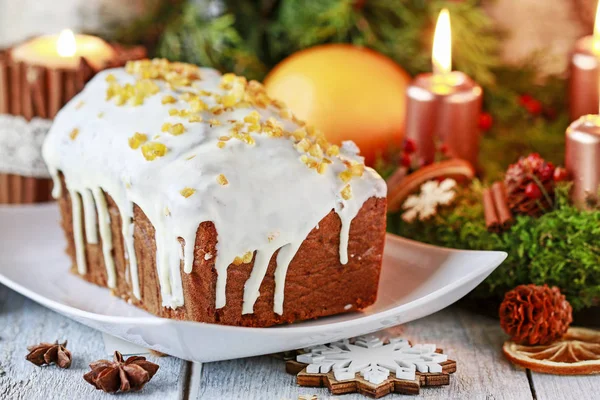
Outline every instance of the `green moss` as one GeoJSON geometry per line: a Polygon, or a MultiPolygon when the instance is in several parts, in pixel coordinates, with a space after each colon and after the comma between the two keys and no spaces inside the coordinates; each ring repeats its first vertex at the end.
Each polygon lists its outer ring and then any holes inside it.
{"type": "Polygon", "coordinates": [[[536,219],[528,216],[518,216],[510,230],[501,234],[490,233],[486,230],[481,199],[482,184],[474,182],[471,186],[460,190],[455,205],[441,209],[438,215],[428,221],[409,223],[404,222],[398,214],[389,215],[389,230],[409,238],[441,246],[463,249],[498,250],[507,252],[509,256],[505,262],[470,295],[473,297],[500,300],[506,291],[520,284],[528,283],[556,285],[560,287],[576,311],[588,307],[600,304],[600,223],[600,211],[583,212],[571,206],[568,200],[568,185],[563,185],[558,189],[555,209],[536,219]]]}

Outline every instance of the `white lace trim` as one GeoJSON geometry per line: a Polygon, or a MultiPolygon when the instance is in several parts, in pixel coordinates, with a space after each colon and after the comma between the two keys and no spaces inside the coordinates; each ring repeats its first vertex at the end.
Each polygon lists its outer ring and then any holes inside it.
{"type": "Polygon", "coordinates": [[[42,178],[46,178],[50,177],[48,170],[42,158],[41,151],[42,144],[46,135],[52,124],[51,120],[44,119],[36,117],[29,121],[22,117],[4,114],[0,114],[0,173],[5,173],[42,178]]]}

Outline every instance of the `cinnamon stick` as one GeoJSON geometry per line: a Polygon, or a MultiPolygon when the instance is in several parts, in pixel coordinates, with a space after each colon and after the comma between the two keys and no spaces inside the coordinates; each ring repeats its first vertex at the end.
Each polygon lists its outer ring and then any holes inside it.
{"type": "Polygon", "coordinates": [[[77,71],[70,70],[66,70],[63,75],[64,77],[64,102],[65,104],[74,97],[77,93],[76,83],[77,81],[77,71]]]}
{"type": "Polygon", "coordinates": [[[10,92],[9,83],[9,72],[8,59],[4,55],[0,54],[0,114],[5,114],[9,113],[9,90],[10,92]]]}
{"type": "Polygon", "coordinates": [[[483,201],[485,221],[487,230],[491,232],[499,232],[501,228],[500,222],[497,213],[493,196],[491,189],[485,188],[483,191],[483,201]]]}
{"type": "Polygon", "coordinates": [[[10,74],[10,84],[11,100],[9,105],[11,114],[16,116],[21,115],[21,94],[22,90],[21,85],[21,63],[11,63],[10,74]]]}
{"type": "Polygon", "coordinates": [[[21,113],[25,119],[29,121],[33,118],[33,107],[31,95],[30,82],[35,81],[35,73],[27,64],[22,64],[20,77],[21,81],[20,86],[22,92],[21,97],[21,113]]]}
{"type": "Polygon", "coordinates": [[[9,186],[10,179],[10,175],[5,173],[0,173],[0,204],[9,204],[10,202],[10,184],[9,186]]]}
{"type": "Polygon", "coordinates": [[[50,119],[54,118],[62,106],[63,92],[63,75],[61,70],[55,69],[48,69],[47,79],[48,97],[48,115],[50,119]]]}
{"type": "Polygon", "coordinates": [[[30,82],[30,88],[32,100],[34,108],[34,114],[42,118],[48,118],[48,108],[44,89],[46,88],[46,76],[45,69],[40,67],[31,67],[35,72],[35,80],[32,82],[30,82]]]}
{"type": "Polygon", "coordinates": [[[492,194],[499,222],[502,225],[503,229],[506,229],[512,225],[513,217],[508,205],[506,190],[503,182],[495,182],[492,186],[492,194]]]}

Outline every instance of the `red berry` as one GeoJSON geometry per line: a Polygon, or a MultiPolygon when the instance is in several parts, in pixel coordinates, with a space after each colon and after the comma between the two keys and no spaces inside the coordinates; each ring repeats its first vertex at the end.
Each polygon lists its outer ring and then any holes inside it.
{"type": "Polygon", "coordinates": [[[541,113],[542,111],[542,107],[541,103],[530,95],[526,94],[519,96],[519,102],[529,113],[533,115],[537,115],[541,113]]]}
{"type": "Polygon", "coordinates": [[[542,106],[540,102],[536,100],[533,100],[533,101],[526,105],[525,107],[529,113],[533,115],[537,115],[541,113],[542,109],[542,106]]]}
{"type": "Polygon", "coordinates": [[[407,138],[406,140],[405,138],[403,149],[405,153],[410,154],[414,153],[416,150],[416,144],[414,140],[407,138]]]}
{"type": "Polygon", "coordinates": [[[544,164],[541,168],[540,172],[540,176],[543,180],[547,180],[552,178],[554,174],[555,170],[555,168],[552,163],[549,162],[544,164]]]}
{"type": "Polygon", "coordinates": [[[554,170],[553,178],[555,182],[567,181],[566,180],[568,179],[568,172],[563,168],[559,167],[554,170]]]}
{"type": "Polygon", "coordinates": [[[401,165],[407,168],[410,168],[411,166],[411,159],[409,155],[410,154],[404,153],[401,158],[401,165]]]}
{"type": "Polygon", "coordinates": [[[520,96],[519,97],[519,101],[520,105],[525,106],[531,102],[533,100],[534,100],[532,96],[528,94],[524,94],[520,96]]]}
{"type": "Polygon", "coordinates": [[[541,198],[542,194],[542,193],[538,185],[533,182],[530,182],[525,188],[525,194],[528,198],[533,199],[537,199],[541,198]]]}
{"type": "Polygon", "coordinates": [[[484,112],[480,114],[479,119],[479,128],[483,131],[487,131],[492,127],[493,123],[493,119],[491,115],[491,114],[484,112]]]}

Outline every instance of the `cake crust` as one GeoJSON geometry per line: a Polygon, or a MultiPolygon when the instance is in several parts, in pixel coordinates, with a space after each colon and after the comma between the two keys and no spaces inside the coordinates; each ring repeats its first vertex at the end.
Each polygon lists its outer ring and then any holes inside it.
{"type": "MultiPolygon", "coordinates": [[[[254,306],[254,314],[242,314],[244,286],[254,266],[254,260],[250,263],[229,266],[226,291],[227,303],[225,307],[216,310],[215,300],[217,273],[215,268],[217,232],[212,222],[202,222],[197,231],[192,272],[188,274],[181,269],[185,305],[176,309],[163,307],[156,269],[156,248],[154,227],[140,208],[134,206],[134,244],[138,263],[141,294],[141,300],[136,299],[132,291],[121,230],[122,220],[118,209],[112,198],[106,194],[110,214],[114,248],[112,253],[117,274],[117,286],[111,293],[160,317],[240,326],[261,327],[293,322],[364,309],[376,301],[378,284],[385,237],[386,199],[373,197],[366,201],[350,226],[349,259],[347,264],[343,265],[339,261],[340,219],[333,210],[315,227],[302,244],[289,266],[285,284],[284,312],[280,316],[273,311],[275,281],[274,277],[277,253],[273,255],[260,288],[260,295],[254,306]]],[[[98,285],[107,287],[107,275],[101,240],[96,244],[86,243],[87,273],[81,278],[98,285]]],[[[77,274],[73,233],[73,217],[70,196],[64,194],[59,200],[63,227],[67,241],[67,252],[73,261],[72,272],[77,274]]],[[[63,178],[63,193],[67,193],[63,178]]]]}

